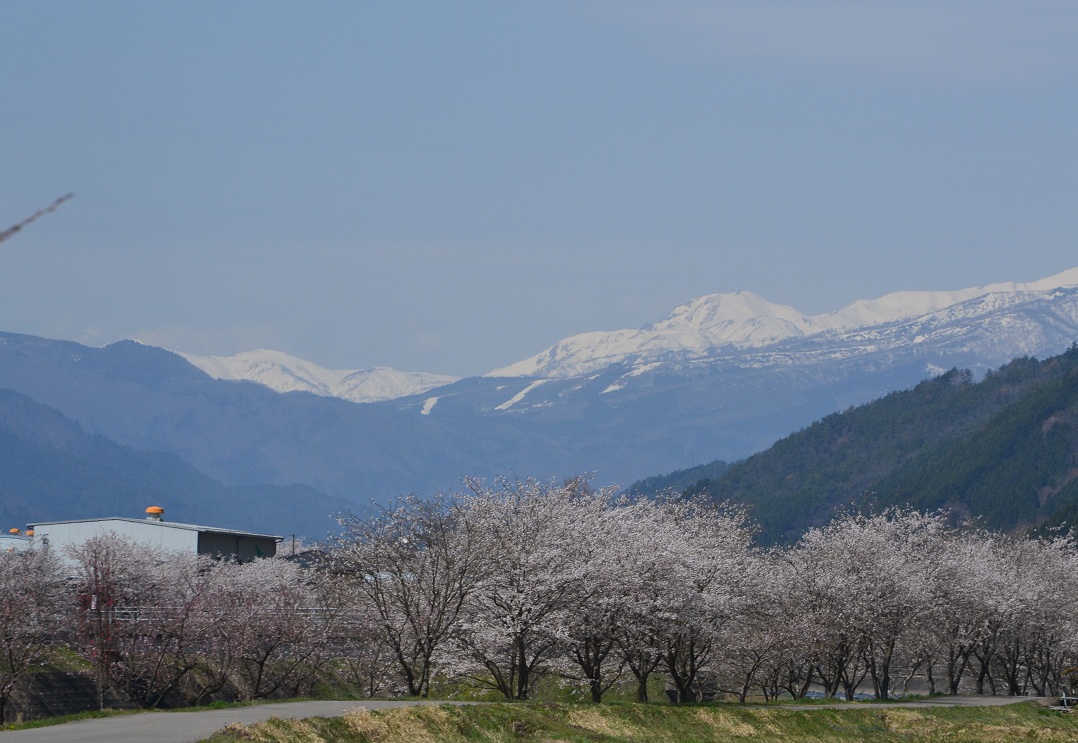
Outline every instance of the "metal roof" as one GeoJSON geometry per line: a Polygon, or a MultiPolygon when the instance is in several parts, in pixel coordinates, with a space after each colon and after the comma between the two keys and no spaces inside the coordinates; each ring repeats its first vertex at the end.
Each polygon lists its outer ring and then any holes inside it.
{"type": "Polygon", "coordinates": [[[223,534],[244,537],[257,537],[273,539],[281,542],[285,537],[276,535],[254,533],[237,530],[188,524],[151,519],[144,519],[125,517],[99,517],[101,518],[78,519],[54,521],[40,521],[26,524],[30,528],[46,525],[75,524],[81,523],[119,521],[142,524],[208,533],[223,534]]]}

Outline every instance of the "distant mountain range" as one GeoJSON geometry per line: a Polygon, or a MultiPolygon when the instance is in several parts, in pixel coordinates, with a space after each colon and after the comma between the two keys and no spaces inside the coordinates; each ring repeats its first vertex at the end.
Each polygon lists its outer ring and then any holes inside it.
{"type": "Polygon", "coordinates": [[[456,488],[463,475],[515,474],[554,477],[593,471],[599,483],[622,483],[716,459],[736,461],[829,414],[907,388],[956,366],[982,372],[1024,355],[1044,357],[1063,352],[1078,336],[1078,268],[1041,281],[948,292],[903,292],[812,317],[745,293],[704,297],[676,308],[667,318],[643,329],[576,335],[531,358],[481,376],[451,381],[387,370],[333,371],[275,352],[253,352],[227,358],[188,357],[128,340],[101,348],[14,334],[0,334],[0,387],[15,390],[124,447],[175,454],[224,487],[302,485],[358,505],[413,490],[423,494],[456,488]]]}
{"type": "MultiPolygon", "coordinates": [[[[1057,336],[1074,330],[1074,311],[1057,306],[1058,290],[1078,287],[1078,267],[1038,281],[1023,283],[1010,282],[953,291],[896,292],[873,300],[859,300],[837,311],[808,317],[794,308],[770,302],[750,292],[706,295],[677,307],[665,319],[640,329],[584,333],[566,338],[533,357],[486,373],[486,377],[530,377],[544,380],[583,377],[617,366],[631,366],[630,379],[652,369],[651,365],[727,359],[732,356],[755,356],[757,365],[765,364],[758,355],[767,348],[782,354],[790,342],[809,338],[816,347],[857,344],[860,351],[884,350],[907,344],[948,345],[945,337],[955,335],[955,324],[985,323],[981,335],[993,333],[998,346],[1015,347],[1028,330],[1023,354],[1057,347],[1057,336]],[[1055,320],[1062,320],[1062,327],[1042,327],[1055,320]],[[1054,305],[1046,314],[1044,304],[1054,305]]],[[[362,370],[330,370],[279,351],[257,350],[226,357],[180,354],[215,379],[254,381],[280,392],[303,391],[364,403],[412,396],[456,382],[458,378],[418,372],[401,372],[385,367],[362,370]]],[[[968,338],[971,352],[992,355],[991,340],[968,338]]]]}

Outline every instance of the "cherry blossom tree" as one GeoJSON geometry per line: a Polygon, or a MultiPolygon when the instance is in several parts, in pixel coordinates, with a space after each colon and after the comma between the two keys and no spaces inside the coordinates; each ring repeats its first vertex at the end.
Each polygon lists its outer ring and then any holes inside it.
{"type": "Polygon", "coordinates": [[[946,693],[959,694],[963,678],[969,669],[973,653],[988,626],[984,596],[996,581],[990,547],[995,536],[979,531],[954,534],[948,541],[940,558],[940,587],[933,599],[937,612],[936,621],[930,625],[934,627],[938,641],[938,650],[935,654],[940,660],[946,693]]]}
{"type": "Polygon", "coordinates": [[[480,480],[466,480],[472,495],[462,502],[461,517],[476,540],[475,547],[487,562],[487,569],[467,604],[450,656],[457,664],[457,670],[478,683],[493,686],[509,699],[528,699],[538,678],[554,669],[568,640],[565,623],[565,611],[586,601],[595,534],[593,527],[609,493],[591,494],[583,477],[565,483],[501,479],[490,485],[480,480]]]}
{"type": "Polygon", "coordinates": [[[620,616],[615,637],[623,661],[636,680],[638,701],[648,702],[648,680],[657,669],[664,666],[673,677],[678,696],[685,699],[697,697],[697,675],[708,660],[713,641],[721,638],[716,632],[735,622],[735,603],[748,600],[747,580],[753,572],[749,566],[755,552],[750,545],[751,535],[740,512],[712,506],[701,501],[686,502],[673,493],[654,500],[640,499],[631,503],[619,503],[619,532],[623,553],[618,565],[620,616]]]}
{"type": "Polygon", "coordinates": [[[396,693],[400,667],[396,656],[385,640],[380,620],[363,606],[353,604],[346,608],[336,629],[340,649],[335,657],[349,682],[363,690],[364,695],[370,697],[396,693]]]}
{"type": "Polygon", "coordinates": [[[31,547],[20,551],[0,552],[0,722],[4,722],[9,700],[19,680],[35,668],[44,664],[68,615],[61,565],[55,554],[49,549],[31,547]]]}
{"type": "Polygon", "coordinates": [[[208,559],[180,553],[157,554],[152,562],[140,554],[136,568],[138,584],[132,599],[124,603],[120,620],[114,625],[113,646],[116,653],[115,661],[110,667],[112,681],[125,690],[133,700],[145,707],[158,707],[169,694],[180,687],[183,680],[198,664],[198,654],[206,639],[201,618],[208,585],[201,577],[199,567],[207,564],[208,559]]]}
{"type": "Polygon", "coordinates": [[[658,500],[641,499],[623,508],[625,515],[623,519],[621,542],[628,548],[622,576],[625,583],[622,589],[622,618],[617,629],[616,639],[623,662],[636,680],[638,702],[648,702],[648,683],[651,675],[663,664],[665,643],[669,629],[678,619],[670,599],[681,554],[679,546],[681,538],[669,503],[678,497],[668,493],[658,500]]]}
{"type": "Polygon", "coordinates": [[[325,622],[308,577],[294,564],[278,557],[245,563],[226,562],[221,564],[218,585],[220,609],[215,622],[215,642],[229,649],[223,655],[231,669],[230,679],[239,688],[241,699],[269,698],[284,689],[294,689],[313,674],[324,660],[324,651],[329,647],[331,622],[325,622]]]}
{"type": "Polygon", "coordinates": [[[791,555],[803,577],[804,597],[809,611],[816,615],[821,627],[816,637],[816,670],[830,696],[841,688],[850,700],[863,679],[870,678],[876,698],[888,699],[892,691],[892,666],[909,630],[930,618],[934,579],[947,531],[943,516],[895,510],[871,516],[849,515],[837,519],[827,526],[807,532],[791,555]]]}
{"type": "Polygon", "coordinates": [[[247,614],[245,608],[247,587],[235,585],[233,578],[235,563],[228,561],[211,561],[200,570],[200,577],[206,588],[205,597],[199,617],[203,640],[197,658],[196,682],[186,691],[191,706],[196,706],[227,688],[237,672],[238,665],[244,651],[245,634],[235,628],[245,626],[247,614]]]}
{"type": "Polygon", "coordinates": [[[140,590],[152,572],[151,558],[153,551],[113,533],[92,537],[81,545],[67,547],[68,556],[74,561],[77,601],[77,636],[81,651],[89,658],[95,669],[99,708],[104,708],[104,691],[114,680],[126,678],[121,649],[124,644],[122,623],[135,618],[146,596],[140,590]]]}
{"type": "Polygon", "coordinates": [[[749,582],[757,552],[743,511],[699,499],[687,500],[670,498],[658,501],[650,515],[655,541],[649,545],[660,559],[659,570],[666,575],[658,600],[664,608],[664,620],[657,628],[656,640],[662,664],[674,689],[676,701],[685,702],[701,698],[700,675],[717,657],[725,633],[742,616],[749,597],[749,582]]]}
{"type": "Polygon", "coordinates": [[[182,682],[200,663],[209,641],[205,611],[210,593],[216,588],[211,579],[213,560],[186,553],[157,550],[113,534],[105,534],[68,550],[77,574],[78,634],[97,671],[100,704],[106,682],[118,688],[143,707],[159,706],[169,694],[183,686],[182,682]]]}
{"type": "Polygon", "coordinates": [[[1059,695],[1066,685],[1065,669],[1078,665],[1078,613],[1074,608],[1078,602],[1078,543],[1072,533],[1040,542],[1040,554],[1034,555],[1030,567],[1036,581],[1035,595],[1027,614],[1030,633],[1025,662],[1029,683],[1038,696],[1059,695]]]}
{"type": "Polygon", "coordinates": [[[1067,536],[1048,539],[1011,539],[1010,550],[1001,556],[999,567],[1005,579],[1015,580],[1017,590],[1010,595],[1011,603],[1004,615],[995,645],[992,669],[1000,678],[1009,695],[1025,695],[1031,687],[1040,695],[1060,689],[1063,664],[1074,659],[1074,626],[1071,609],[1077,580],[1074,541],[1067,536]]]}
{"type": "Polygon", "coordinates": [[[380,622],[384,641],[397,661],[409,695],[426,697],[429,693],[434,657],[440,645],[457,622],[464,604],[479,584],[482,562],[472,523],[461,519],[457,499],[441,496],[428,501],[409,495],[387,508],[379,508],[369,517],[350,516],[341,520],[345,533],[333,543],[333,568],[364,600],[355,604],[356,610],[370,609],[380,622]]]}
{"type": "Polygon", "coordinates": [[[620,679],[625,662],[617,646],[624,624],[634,618],[629,606],[639,577],[636,572],[637,558],[643,543],[633,537],[638,534],[637,510],[626,503],[613,501],[613,488],[594,492],[584,488],[577,503],[577,521],[572,525],[580,560],[588,567],[578,585],[576,600],[567,604],[562,613],[568,669],[564,676],[586,684],[592,702],[599,703],[605,693],[620,679]]]}
{"type": "Polygon", "coordinates": [[[744,703],[752,689],[758,689],[767,700],[776,699],[784,689],[797,699],[803,696],[807,687],[810,667],[801,651],[800,638],[802,633],[796,606],[792,606],[789,598],[797,593],[790,590],[790,565],[779,550],[758,556],[747,575],[743,589],[745,597],[739,616],[724,629],[718,660],[719,687],[723,692],[735,695],[744,703]]]}
{"type": "MultiPolygon", "coordinates": [[[[961,672],[968,665],[975,674],[975,693],[997,692],[997,679],[993,672],[998,653],[1009,640],[1008,635],[1021,631],[1020,626],[1031,605],[1031,587],[1027,581],[1031,569],[1027,563],[1032,554],[1033,543],[1026,539],[974,530],[959,537],[951,544],[950,565],[963,571],[960,579],[954,581],[947,592],[953,624],[949,628],[950,655],[959,660],[954,664],[961,672]]],[[[949,674],[949,688],[953,694],[958,692],[962,673],[949,674]]]]}

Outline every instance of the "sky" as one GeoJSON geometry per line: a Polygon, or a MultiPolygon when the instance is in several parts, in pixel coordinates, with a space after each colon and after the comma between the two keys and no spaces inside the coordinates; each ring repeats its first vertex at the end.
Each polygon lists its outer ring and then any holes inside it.
{"type": "Polygon", "coordinates": [[[0,231],[71,191],[76,197],[0,244],[0,330],[102,345],[128,337],[187,353],[225,355],[261,348],[284,351],[334,369],[391,368],[468,376],[517,362],[576,332],[639,327],[660,320],[677,305],[705,294],[745,290],[813,314],[897,290],[957,289],[1002,281],[1032,281],[1078,265],[1078,2],[793,2],[751,1],[337,2],[71,2],[7,0],[0,4],[0,231]]]}

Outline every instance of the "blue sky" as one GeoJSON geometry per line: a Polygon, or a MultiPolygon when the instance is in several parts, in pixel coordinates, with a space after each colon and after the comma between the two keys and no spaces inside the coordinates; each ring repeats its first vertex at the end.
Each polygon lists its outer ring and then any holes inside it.
{"type": "Polygon", "coordinates": [[[376,366],[466,375],[513,363],[574,332],[639,326],[660,319],[677,304],[707,293],[746,290],[814,314],[896,290],[956,288],[1046,276],[1078,264],[1078,3],[1066,2],[429,2],[65,2],[6,0],[0,7],[0,100],[0,230],[71,190],[77,197],[0,245],[0,329],[101,344],[128,337],[192,353],[228,354],[261,347],[279,349],[336,369],[376,366]]]}

